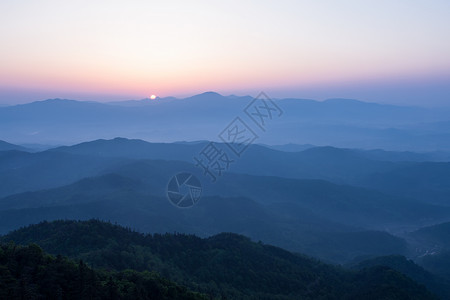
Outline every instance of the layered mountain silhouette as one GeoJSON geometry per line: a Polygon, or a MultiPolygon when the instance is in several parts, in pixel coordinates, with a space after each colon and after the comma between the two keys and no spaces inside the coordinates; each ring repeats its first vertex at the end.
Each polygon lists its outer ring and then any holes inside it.
{"type": "MultiPolygon", "coordinates": [[[[316,179],[329,181],[338,184],[352,185],[376,190],[402,198],[412,198],[416,202],[421,202],[437,205],[447,205],[450,194],[447,184],[450,173],[450,164],[444,161],[440,162],[434,154],[421,154],[410,152],[367,151],[329,147],[312,147],[299,152],[288,152],[271,149],[260,145],[251,145],[241,158],[234,158],[235,162],[231,164],[228,172],[262,176],[271,176],[300,179],[316,179]]],[[[37,153],[31,153],[20,151],[5,151],[0,153],[0,178],[5,184],[0,187],[0,197],[16,193],[60,186],[87,177],[100,175],[109,172],[115,167],[141,159],[176,161],[182,165],[169,169],[173,172],[181,171],[185,168],[202,173],[200,168],[193,168],[194,158],[207,146],[209,142],[177,143],[150,143],[140,140],[132,140],[121,138],[109,140],[97,140],[70,146],[60,147],[37,153]]],[[[217,144],[226,150],[226,145],[217,144]]],[[[207,181],[209,179],[201,175],[207,181]]]]}
{"type": "Polygon", "coordinates": [[[28,151],[30,150],[26,148],[18,145],[13,144],[3,141],[0,140],[0,151],[10,151],[14,150],[21,151],[28,151]]]}
{"type": "MultiPolygon", "coordinates": [[[[117,138],[112,140],[99,140],[32,153],[20,151],[0,151],[0,178],[7,184],[1,185],[0,214],[0,228],[3,233],[16,228],[45,220],[99,218],[105,220],[112,220],[145,232],[178,232],[193,233],[204,237],[225,231],[238,233],[292,250],[306,253],[335,262],[346,262],[360,256],[417,253],[410,249],[410,238],[402,233],[449,220],[450,208],[446,203],[435,203],[427,198],[409,197],[391,194],[374,188],[378,183],[364,187],[372,178],[408,167],[418,167],[428,163],[395,159],[391,161],[371,158],[372,152],[368,151],[323,147],[309,148],[300,152],[283,152],[254,144],[231,170],[223,175],[217,183],[212,183],[191,160],[207,143],[150,143],[139,140],[117,138]],[[189,210],[180,210],[172,206],[166,198],[167,184],[171,177],[181,171],[194,173],[203,183],[203,197],[198,205],[189,210]]],[[[429,162],[445,169],[448,163],[429,162]]],[[[402,155],[391,151],[386,157],[402,155]]],[[[436,194],[444,192],[437,185],[436,194]]],[[[406,153],[407,158],[415,153],[406,153]]],[[[431,182],[429,188],[436,188],[431,182]]]]}
{"type": "MultiPolygon", "coordinates": [[[[411,282],[402,277],[401,273],[421,283],[444,299],[449,295],[446,286],[450,277],[450,247],[448,243],[448,225],[450,221],[450,191],[448,187],[450,168],[445,151],[430,152],[371,150],[325,146],[289,144],[274,146],[254,143],[239,157],[234,156],[231,166],[214,183],[193,159],[211,143],[206,140],[165,143],[158,143],[118,137],[110,139],[96,139],[68,146],[53,147],[43,152],[4,142],[0,151],[0,233],[5,234],[18,228],[45,221],[62,220],[108,220],[141,232],[153,234],[177,233],[198,235],[197,241],[226,237],[224,244],[245,238],[222,234],[226,232],[247,236],[251,239],[315,257],[330,263],[350,265],[360,277],[381,282],[390,274],[396,286],[402,285],[412,287],[411,282]],[[167,186],[172,177],[181,172],[191,173],[201,181],[202,196],[199,202],[189,209],[176,208],[167,198],[167,186]]],[[[74,110],[86,104],[95,107],[111,106],[111,111],[156,106],[161,104],[132,103],[120,104],[81,103],[69,101],[74,110]]],[[[170,271],[173,265],[165,265],[159,272],[171,280],[170,286],[188,285],[190,289],[208,294],[208,289],[198,289],[185,281],[180,282],[170,271]]],[[[207,101],[212,96],[220,102],[223,96],[207,94],[195,99],[185,99],[187,108],[190,101],[207,101]]],[[[371,290],[366,282],[346,278],[364,291],[371,290]]],[[[241,288],[233,287],[231,294],[247,295],[241,288]]],[[[335,100],[320,105],[340,105],[348,101],[335,100]]],[[[4,251],[13,255],[9,259],[14,260],[14,248],[5,245],[4,251]]],[[[205,286],[220,294],[214,285],[200,281],[205,286]]],[[[65,253],[73,258],[90,257],[86,252],[80,256],[65,253]]],[[[55,100],[45,104],[53,107],[54,102],[64,105],[65,101],[55,100]]],[[[227,149],[227,144],[215,142],[216,147],[227,149]]],[[[272,296],[277,291],[271,289],[263,293],[272,296]]],[[[348,102],[359,107],[367,104],[348,102]]],[[[116,250],[102,253],[111,256],[116,250]]],[[[47,225],[38,228],[44,233],[47,225]]],[[[88,222],[89,226],[104,226],[88,222]]],[[[185,100],[171,99],[170,103],[185,100]]],[[[20,236],[15,235],[14,240],[20,241],[20,236]]],[[[30,240],[41,244],[43,240],[30,240]]],[[[38,251],[33,247],[25,251],[38,251]]],[[[43,248],[51,253],[58,254],[52,250],[43,248]]],[[[240,101],[235,96],[230,101],[240,101]]],[[[297,295],[306,295],[300,290],[297,295]]],[[[126,269],[128,262],[121,265],[126,269]]]]}
{"type": "Polygon", "coordinates": [[[430,151],[450,149],[450,112],[446,109],[432,109],[416,107],[404,107],[371,103],[345,99],[331,99],[323,102],[301,99],[278,99],[274,100],[283,112],[282,117],[267,119],[267,132],[261,132],[251,119],[246,117],[244,110],[252,101],[252,97],[223,96],[213,92],[209,92],[184,99],[162,98],[155,100],[128,101],[116,103],[81,102],[72,100],[54,99],[7,107],[0,107],[0,125],[1,139],[17,143],[71,144],[99,138],[109,139],[118,136],[166,142],[204,140],[218,140],[218,135],[234,118],[240,116],[259,133],[259,143],[274,144],[294,143],[370,149],[413,150],[430,151]]]}

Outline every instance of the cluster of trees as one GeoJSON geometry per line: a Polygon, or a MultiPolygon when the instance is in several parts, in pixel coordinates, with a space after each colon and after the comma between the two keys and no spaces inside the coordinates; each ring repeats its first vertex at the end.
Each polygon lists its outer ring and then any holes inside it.
{"type": "Polygon", "coordinates": [[[224,233],[204,239],[192,235],[178,234],[163,234],[146,235],[115,225],[95,220],[85,221],[64,221],[46,222],[17,230],[1,238],[3,243],[0,264],[2,268],[2,280],[7,286],[1,288],[14,296],[24,292],[20,286],[26,283],[28,291],[51,298],[48,293],[60,291],[75,298],[86,293],[100,298],[113,295],[117,298],[152,299],[202,299],[203,295],[216,299],[435,299],[425,288],[404,275],[388,267],[375,266],[353,271],[322,263],[314,259],[289,252],[279,248],[250,241],[247,237],[230,233],[224,233]],[[21,244],[36,243],[57,257],[44,254],[36,244],[17,248],[11,241],[21,244]],[[76,261],[86,261],[77,263],[59,255],[65,255],[76,261]]]}
{"type": "Polygon", "coordinates": [[[158,274],[150,272],[139,272],[131,270],[116,272],[101,270],[96,270],[88,266],[81,260],[77,262],[61,256],[54,256],[47,254],[35,243],[28,246],[17,246],[13,243],[0,245],[0,299],[7,299],[193,299],[208,299],[203,295],[188,290],[166,279],[161,278],[158,274]]]}

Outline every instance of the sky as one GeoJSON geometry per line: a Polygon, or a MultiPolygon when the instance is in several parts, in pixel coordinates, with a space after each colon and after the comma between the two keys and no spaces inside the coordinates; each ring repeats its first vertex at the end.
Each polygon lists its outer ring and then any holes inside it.
{"type": "Polygon", "coordinates": [[[411,105],[434,106],[450,105],[450,0],[337,1],[333,0],[221,1],[99,1],[26,1],[0,0],[0,105],[22,103],[51,98],[63,98],[99,101],[110,101],[147,98],[151,95],[185,97],[211,90],[226,95],[255,95],[262,90],[274,98],[292,97],[322,100],[328,98],[351,98],[374,102],[411,105]]]}

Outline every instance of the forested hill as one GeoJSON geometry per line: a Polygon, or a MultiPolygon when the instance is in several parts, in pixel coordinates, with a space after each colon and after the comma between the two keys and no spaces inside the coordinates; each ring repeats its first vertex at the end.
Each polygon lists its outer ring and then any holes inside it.
{"type": "MultiPolygon", "coordinates": [[[[184,286],[194,291],[207,294],[216,299],[425,299],[435,299],[433,295],[423,287],[404,275],[388,267],[373,266],[356,271],[351,271],[325,264],[311,258],[291,253],[280,248],[253,242],[241,235],[224,233],[203,239],[192,235],[176,234],[163,234],[146,235],[115,225],[95,220],[88,221],[63,221],[45,222],[17,230],[1,238],[2,244],[0,267],[4,276],[2,291],[9,282],[21,282],[22,278],[44,275],[53,270],[51,284],[48,280],[33,281],[34,289],[50,288],[56,292],[64,289],[61,285],[64,278],[71,278],[77,267],[74,263],[64,259],[66,267],[57,264],[62,258],[53,258],[41,253],[37,246],[15,249],[10,243],[24,244],[35,243],[51,254],[67,256],[78,261],[82,260],[92,267],[107,270],[113,274],[108,277],[99,271],[90,271],[97,274],[99,284],[106,285],[108,280],[123,288],[132,279],[139,282],[151,280],[169,285],[180,291],[180,296],[202,297],[179,287],[184,286]],[[29,268],[16,267],[28,261],[29,268]],[[152,273],[138,273],[137,272],[158,272],[161,277],[152,273]]],[[[149,297],[141,299],[165,299],[161,297],[149,297]]]]}
{"type": "Polygon", "coordinates": [[[106,299],[110,300],[119,299],[179,299],[192,300],[211,299],[205,295],[190,291],[168,280],[153,272],[138,272],[131,270],[121,272],[98,270],[92,269],[82,261],[76,262],[60,256],[55,257],[44,253],[40,247],[34,244],[27,246],[17,246],[12,243],[0,245],[0,299],[106,299]]]}

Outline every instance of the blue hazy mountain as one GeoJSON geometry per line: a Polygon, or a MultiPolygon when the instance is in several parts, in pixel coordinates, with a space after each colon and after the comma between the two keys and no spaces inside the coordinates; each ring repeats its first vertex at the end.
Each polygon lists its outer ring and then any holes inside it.
{"type": "Polygon", "coordinates": [[[0,140],[0,151],[9,151],[13,150],[22,151],[29,151],[29,149],[25,147],[13,144],[0,140]]]}
{"type": "Polygon", "coordinates": [[[82,178],[92,176],[111,165],[120,160],[118,159],[89,155],[77,155],[60,152],[51,152],[47,151],[34,153],[19,151],[2,151],[0,154],[0,196],[23,192],[55,187],[67,184],[73,182],[82,178]]]}
{"type": "MultiPolygon", "coordinates": [[[[204,196],[199,204],[190,210],[175,209],[165,197],[167,183],[172,176],[181,170],[196,173],[201,178],[199,170],[187,162],[160,160],[132,160],[122,158],[111,160],[98,171],[104,175],[82,179],[72,184],[51,189],[16,194],[0,199],[0,223],[2,232],[44,220],[99,218],[105,220],[114,220],[124,225],[148,232],[183,232],[206,236],[224,231],[240,233],[293,250],[300,251],[337,262],[347,261],[361,255],[376,254],[406,254],[407,250],[404,241],[384,231],[394,232],[448,220],[450,208],[431,205],[383,194],[373,190],[334,184],[320,180],[291,179],[271,176],[259,176],[229,173],[215,184],[204,183],[204,196]]],[[[76,169],[75,162],[92,167],[101,167],[106,161],[99,161],[95,166],[93,157],[64,153],[72,164],[68,169],[61,160],[55,161],[73,174],[82,174],[92,170],[76,169]]],[[[61,153],[56,151],[45,151],[44,155],[60,157],[61,153]]]]}
{"type": "Polygon", "coordinates": [[[108,139],[118,136],[164,142],[204,140],[217,140],[220,132],[237,116],[242,117],[260,136],[259,143],[283,145],[288,143],[322,145],[330,145],[338,147],[373,149],[377,148],[396,150],[425,150],[430,151],[450,149],[450,112],[446,109],[437,109],[384,105],[344,99],[333,99],[322,102],[302,99],[280,99],[274,100],[284,113],[281,117],[271,120],[265,133],[259,130],[253,122],[245,116],[243,110],[252,101],[252,97],[227,97],[211,92],[183,99],[165,98],[117,103],[101,103],[56,99],[0,108],[0,139],[18,143],[69,144],[90,140],[104,138],[108,139]]]}
{"type": "MultiPolygon", "coordinates": [[[[356,214],[364,214],[364,203],[353,210],[348,218],[354,218],[355,222],[340,223],[335,220],[343,220],[340,216],[344,213],[339,207],[328,209],[324,215],[319,212],[338,199],[344,206],[352,193],[346,189],[337,189],[332,192],[334,196],[324,195],[327,199],[310,209],[305,208],[304,194],[292,193],[292,197],[299,196],[298,201],[274,199],[275,203],[266,204],[259,199],[258,195],[247,196],[213,196],[217,191],[211,191],[203,196],[200,202],[193,208],[186,210],[174,208],[166,198],[161,185],[167,182],[166,177],[160,170],[167,169],[163,162],[151,162],[146,167],[142,162],[122,169],[122,175],[110,174],[81,180],[73,184],[53,189],[13,195],[0,200],[0,231],[5,233],[13,229],[47,220],[68,219],[86,219],[95,218],[114,221],[141,231],[153,233],[177,232],[190,233],[205,237],[222,232],[233,232],[247,235],[254,239],[302,252],[336,262],[345,262],[362,255],[407,254],[407,247],[405,241],[386,232],[366,229],[361,225],[368,224],[355,219],[356,214]],[[126,170],[135,174],[135,178],[125,177],[126,170]],[[151,179],[142,178],[143,172],[151,179]]],[[[372,219],[376,218],[379,222],[383,222],[386,217],[383,212],[375,208],[372,219]]],[[[319,181],[312,189],[318,192],[327,188],[327,184],[321,185],[319,181]]],[[[250,183],[236,178],[233,185],[250,183]]],[[[251,185],[246,194],[250,195],[253,189],[251,185]]],[[[398,207],[399,215],[406,209],[398,207]]],[[[408,220],[402,220],[406,225],[408,220]]],[[[257,182],[258,177],[252,181],[257,182]]]]}
{"type": "MultiPolygon", "coordinates": [[[[318,147],[310,148],[300,152],[287,152],[274,150],[258,145],[252,145],[241,158],[230,166],[231,171],[235,172],[259,175],[266,175],[293,178],[303,178],[326,179],[335,182],[350,183],[358,178],[374,173],[393,169],[396,165],[390,162],[378,161],[366,158],[357,151],[346,149],[340,149],[332,147],[318,147]]],[[[121,138],[116,138],[112,140],[98,140],[75,145],[55,148],[50,151],[79,155],[97,155],[103,157],[138,159],[151,159],[178,160],[193,163],[195,157],[203,148],[207,146],[208,142],[188,143],[150,143],[140,140],[132,140],[121,138]]],[[[227,145],[222,145],[225,150],[227,145]]]]}
{"type": "Polygon", "coordinates": [[[417,230],[409,234],[410,238],[415,240],[418,246],[420,245],[423,249],[433,247],[435,252],[440,252],[444,250],[450,251],[450,222],[438,224],[432,226],[428,226],[417,230]]]}
{"type": "Polygon", "coordinates": [[[431,203],[450,205],[450,189],[449,185],[450,179],[450,162],[417,162],[419,163],[403,164],[398,167],[383,173],[373,174],[364,179],[363,185],[368,186],[393,195],[399,195],[431,203]]]}
{"type": "MultiPolygon", "coordinates": [[[[399,226],[426,225],[433,221],[445,221],[450,212],[447,208],[423,203],[399,197],[395,197],[371,190],[349,186],[337,185],[325,181],[317,180],[291,179],[267,176],[256,176],[230,173],[225,175],[218,183],[213,184],[203,181],[205,195],[214,196],[237,197],[246,197],[265,205],[271,205],[288,202],[296,204],[289,209],[302,215],[306,212],[334,222],[355,226],[377,229],[389,227],[393,230],[399,226]]],[[[128,164],[122,163],[106,169],[104,171],[134,179],[145,187],[144,193],[164,198],[167,183],[172,176],[181,170],[196,173],[200,178],[201,174],[192,164],[169,161],[134,161],[128,164]]],[[[50,194],[46,191],[11,195],[1,200],[0,205],[1,209],[35,208],[52,204],[63,204],[65,198],[59,196],[59,188],[51,190],[50,194]]],[[[90,191],[88,188],[75,187],[68,189],[80,197],[82,190],[90,191]]],[[[76,203],[88,199],[87,195],[81,199],[68,197],[76,203]]],[[[102,186],[97,186],[94,190],[94,196],[97,191],[103,191],[102,186]]],[[[129,186],[130,190],[138,192],[137,186],[129,186]]]]}
{"type": "MultiPolygon", "coordinates": [[[[272,176],[299,179],[318,179],[340,184],[353,185],[373,189],[402,198],[411,198],[421,202],[448,205],[449,192],[447,184],[450,173],[450,164],[445,162],[430,162],[426,159],[435,159],[432,155],[408,152],[367,151],[329,147],[316,147],[297,152],[284,152],[253,144],[243,156],[230,166],[230,172],[242,174],[272,176]]],[[[120,138],[110,140],[97,140],[70,146],[60,147],[37,153],[14,151],[0,152],[0,178],[4,184],[0,185],[0,196],[23,192],[55,187],[68,184],[86,177],[97,176],[111,171],[112,167],[142,159],[174,161],[185,161],[191,170],[193,159],[209,142],[173,143],[150,143],[140,140],[132,140],[120,138]]],[[[172,172],[179,173],[180,169],[172,168],[172,172]]],[[[198,172],[202,170],[198,168],[193,169],[198,172]]]]}
{"type": "Polygon", "coordinates": [[[277,150],[287,152],[299,152],[316,146],[308,144],[304,145],[302,145],[290,143],[289,144],[277,145],[267,145],[263,144],[261,145],[275,150],[277,150]]]}
{"type": "MultiPolygon", "coordinates": [[[[408,197],[425,202],[449,205],[450,191],[447,186],[450,179],[450,164],[444,161],[440,162],[435,161],[445,157],[433,153],[398,152],[378,150],[372,150],[368,151],[330,147],[313,147],[297,152],[287,152],[274,150],[260,145],[252,145],[238,161],[230,166],[231,172],[250,174],[305,179],[320,179],[338,183],[355,185],[379,190],[383,192],[401,197],[408,197]]],[[[193,158],[206,146],[208,142],[188,143],[150,143],[138,140],[130,140],[117,138],[112,140],[99,140],[66,147],[55,148],[51,151],[68,153],[78,155],[100,155],[104,157],[124,157],[132,159],[153,159],[178,160],[193,163],[193,158]]]]}

